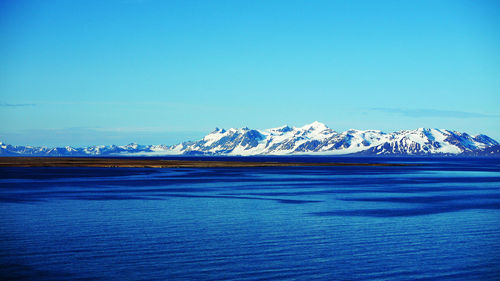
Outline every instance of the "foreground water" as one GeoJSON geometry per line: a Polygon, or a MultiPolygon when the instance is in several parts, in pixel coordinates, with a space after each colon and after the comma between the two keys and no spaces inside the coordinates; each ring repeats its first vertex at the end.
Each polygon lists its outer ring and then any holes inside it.
{"type": "Polygon", "coordinates": [[[326,167],[264,168],[165,169],[91,168],[0,168],[0,279],[15,280],[268,280],[299,279],[328,280],[411,280],[500,280],[500,159],[457,159],[379,158],[373,159],[295,158],[304,161],[403,162],[423,165],[400,167],[326,167]]]}

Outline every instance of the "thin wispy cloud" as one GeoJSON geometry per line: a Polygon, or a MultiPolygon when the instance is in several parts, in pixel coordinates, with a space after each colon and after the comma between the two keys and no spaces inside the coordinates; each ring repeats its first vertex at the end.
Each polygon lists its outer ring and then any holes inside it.
{"type": "Polygon", "coordinates": [[[19,104],[12,103],[8,103],[2,102],[1,104],[0,102],[0,106],[3,107],[27,107],[36,106],[36,104],[32,103],[17,103],[19,104]]]}
{"type": "Polygon", "coordinates": [[[83,130],[99,132],[118,133],[158,133],[173,132],[167,128],[161,127],[72,127],[74,128],[70,128],[62,129],[63,130],[83,130]]]}
{"type": "Polygon", "coordinates": [[[460,111],[448,110],[426,109],[411,109],[389,108],[383,108],[377,107],[379,108],[371,108],[368,110],[392,114],[396,114],[409,117],[421,118],[424,117],[433,117],[456,118],[499,118],[500,115],[495,115],[487,114],[472,112],[460,111]]]}
{"type": "Polygon", "coordinates": [[[177,131],[159,127],[70,127],[66,128],[46,128],[17,130],[1,133],[0,140],[10,144],[23,145],[48,146],[65,146],[67,145],[77,147],[93,145],[121,145],[133,142],[144,144],[162,144],[171,145],[190,140],[196,140],[201,138],[207,133],[202,131],[177,131]]]}

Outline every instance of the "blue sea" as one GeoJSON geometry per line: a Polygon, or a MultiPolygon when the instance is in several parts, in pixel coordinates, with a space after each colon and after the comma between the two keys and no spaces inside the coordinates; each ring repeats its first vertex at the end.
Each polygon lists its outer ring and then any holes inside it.
{"type": "Polygon", "coordinates": [[[277,161],[405,163],[415,166],[379,167],[342,166],[338,167],[209,168],[145,169],[139,168],[0,168],[0,280],[500,280],[500,158],[406,158],[284,157],[266,158],[246,157],[221,159],[252,161],[258,160],[277,161]]]}

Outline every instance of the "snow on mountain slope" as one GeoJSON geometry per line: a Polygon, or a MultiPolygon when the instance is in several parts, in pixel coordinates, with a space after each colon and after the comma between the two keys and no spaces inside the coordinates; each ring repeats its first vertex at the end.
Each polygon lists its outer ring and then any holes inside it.
{"type": "Polygon", "coordinates": [[[446,130],[420,128],[415,130],[407,130],[390,133],[385,133],[375,130],[348,130],[339,134],[318,121],[301,127],[285,126],[263,130],[249,130],[248,128],[223,130],[217,129],[200,141],[189,144],[182,150],[184,154],[247,155],[279,155],[302,154],[335,155],[359,153],[364,154],[387,154],[410,155],[441,154],[459,154],[464,152],[484,149],[499,143],[485,135],[471,136],[466,133],[455,132],[446,130]]]}
{"type": "Polygon", "coordinates": [[[23,146],[14,146],[0,143],[0,155],[70,156],[87,155],[103,156],[108,155],[139,156],[184,155],[305,155],[309,154],[320,155],[339,155],[350,154],[373,155],[431,155],[435,154],[454,155],[462,154],[475,155],[482,155],[483,151],[488,151],[488,155],[495,155],[495,149],[488,149],[499,145],[497,141],[485,135],[472,136],[466,133],[437,129],[429,129],[421,128],[414,130],[404,130],[391,133],[386,133],[376,130],[358,130],[352,129],[339,133],[329,128],[324,124],[316,121],[310,124],[300,127],[291,127],[287,125],[281,127],[262,130],[255,130],[247,128],[237,129],[232,128],[227,130],[217,128],[212,132],[199,141],[187,142],[172,146],[160,145],[140,145],[133,143],[123,146],[95,146],[80,148],[65,147],[61,148],[54,148],[23,146]]]}

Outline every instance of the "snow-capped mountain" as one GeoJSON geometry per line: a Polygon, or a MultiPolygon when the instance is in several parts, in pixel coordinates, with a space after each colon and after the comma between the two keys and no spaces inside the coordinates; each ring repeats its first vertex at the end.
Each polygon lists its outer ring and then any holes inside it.
{"type": "Polygon", "coordinates": [[[74,148],[69,146],[52,148],[46,147],[20,146],[14,146],[0,142],[0,156],[15,156],[19,155],[26,156],[83,156],[106,155],[115,155],[137,153],[150,150],[153,146],[144,146],[133,143],[123,146],[117,146],[113,145],[109,146],[93,146],[81,148],[74,148]]]}
{"type": "Polygon", "coordinates": [[[180,144],[171,148],[184,154],[244,155],[273,155],[308,154],[331,155],[354,154],[416,155],[437,154],[460,154],[466,152],[483,150],[499,143],[485,135],[472,136],[468,134],[446,130],[420,128],[415,130],[407,130],[390,133],[386,133],[376,130],[357,130],[353,129],[338,133],[318,121],[301,127],[294,127],[286,126],[264,130],[251,130],[247,128],[239,129],[217,129],[200,140],[196,142],[180,144]]]}
{"type": "Polygon", "coordinates": [[[404,130],[390,133],[386,133],[376,130],[349,130],[342,132],[336,132],[319,121],[300,127],[291,127],[286,125],[281,127],[263,130],[256,130],[247,128],[237,129],[216,129],[199,141],[185,142],[174,146],[154,145],[143,145],[131,144],[123,146],[94,146],[83,148],[74,148],[70,147],[56,148],[21,146],[14,146],[0,143],[0,155],[31,155],[76,156],[83,155],[94,156],[98,155],[149,156],[174,155],[301,155],[343,155],[347,154],[368,155],[497,155],[499,143],[486,135],[480,135],[472,136],[468,134],[449,130],[420,128],[415,130],[404,130]]]}

